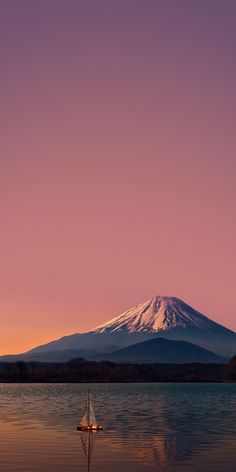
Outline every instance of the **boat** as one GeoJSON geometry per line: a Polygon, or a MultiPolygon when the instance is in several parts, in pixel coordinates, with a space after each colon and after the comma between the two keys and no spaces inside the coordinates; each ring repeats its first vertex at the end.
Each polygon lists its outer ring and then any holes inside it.
{"type": "Polygon", "coordinates": [[[87,397],[87,401],[85,409],[84,414],[79,425],[78,427],[77,425],[77,431],[96,431],[103,430],[103,426],[97,424],[94,412],[92,403],[89,392],[88,391],[87,397]]]}

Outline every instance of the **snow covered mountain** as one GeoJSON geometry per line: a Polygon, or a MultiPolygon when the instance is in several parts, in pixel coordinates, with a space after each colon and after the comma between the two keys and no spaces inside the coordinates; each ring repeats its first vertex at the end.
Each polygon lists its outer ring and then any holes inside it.
{"type": "Polygon", "coordinates": [[[209,350],[221,356],[230,357],[236,353],[236,333],[213,321],[191,307],[181,300],[175,297],[169,297],[157,296],[144,303],[137,305],[119,316],[95,328],[91,333],[98,335],[109,335],[113,337],[113,344],[119,344],[118,340],[123,339],[123,345],[130,345],[148,339],[155,337],[160,337],[172,340],[178,340],[187,341],[209,350]]]}
{"type": "MultiPolygon", "coordinates": [[[[173,340],[186,341],[195,344],[220,356],[228,358],[236,354],[236,333],[211,320],[188,305],[180,299],[173,297],[156,296],[144,303],[140,304],[120,315],[86,333],[79,333],[64,337],[33,349],[19,356],[11,356],[11,360],[18,358],[24,358],[37,360],[37,355],[45,353],[44,359],[46,360],[46,353],[53,353],[53,358],[55,358],[55,352],[60,351],[67,351],[67,358],[69,351],[81,350],[96,351],[100,353],[109,352],[157,337],[173,340]]],[[[1,360],[7,360],[5,355],[1,360]]],[[[83,356],[86,357],[86,351],[83,356]]]]}
{"type": "Polygon", "coordinates": [[[183,328],[187,329],[191,327],[199,328],[203,330],[215,327],[216,323],[210,320],[210,319],[196,311],[179,299],[174,297],[170,297],[156,296],[150,300],[134,307],[117,317],[99,326],[90,332],[99,333],[113,333],[121,331],[128,333],[144,333],[153,334],[162,331],[167,331],[174,328],[183,328]]]}

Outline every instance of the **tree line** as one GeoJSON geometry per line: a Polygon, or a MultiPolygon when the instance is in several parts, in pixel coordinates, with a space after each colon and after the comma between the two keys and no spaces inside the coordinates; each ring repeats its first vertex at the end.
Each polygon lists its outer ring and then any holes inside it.
{"type": "Polygon", "coordinates": [[[0,382],[76,382],[80,383],[85,382],[219,382],[236,381],[236,356],[230,360],[229,365],[219,364],[204,364],[200,363],[184,364],[148,364],[116,363],[106,361],[98,362],[81,359],[75,359],[65,363],[54,363],[26,362],[20,361],[12,363],[0,363],[0,382]]]}

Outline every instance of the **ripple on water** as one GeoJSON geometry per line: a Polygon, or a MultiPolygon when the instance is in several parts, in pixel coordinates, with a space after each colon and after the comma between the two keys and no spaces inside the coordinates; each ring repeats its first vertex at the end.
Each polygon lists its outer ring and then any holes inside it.
{"type": "MultiPolygon", "coordinates": [[[[100,421],[104,424],[105,430],[90,438],[90,449],[92,456],[90,471],[139,472],[157,470],[161,472],[175,472],[185,469],[192,472],[223,472],[234,472],[236,441],[235,425],[236,421],[236,384],[166,384],[90,384],[89,388],[94,399],[95,409],[100,421]]],[[[87,389],[86,384],[0,384],[0,470],[7,472],[32,471],[69,472],[87,470],[88,433],[76,433],[76,426],[84,407],[87,389]]]]}

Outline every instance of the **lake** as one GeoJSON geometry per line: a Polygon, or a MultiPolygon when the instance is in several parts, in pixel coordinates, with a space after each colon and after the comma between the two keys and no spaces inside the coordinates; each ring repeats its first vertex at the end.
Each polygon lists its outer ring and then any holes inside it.
{"type": "Polygon", "coordinates": [[[96,472],[149,472],[153,471],[164,472],[186,471],[191,472],[236,472],[236,384],[183,384],[159,383],[142,384],[90,384],[89,387],[98,421],[104,425],[104,431],[96,433],[77,432],[76,428],[84,409],[88,385],[84,384],[0,384],[0,470],[6,472],[32,471],[63,472],[87,471],[96,472]]]}

